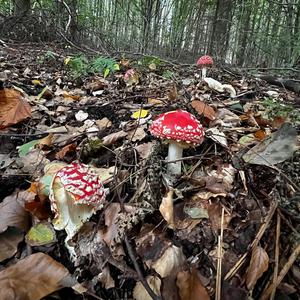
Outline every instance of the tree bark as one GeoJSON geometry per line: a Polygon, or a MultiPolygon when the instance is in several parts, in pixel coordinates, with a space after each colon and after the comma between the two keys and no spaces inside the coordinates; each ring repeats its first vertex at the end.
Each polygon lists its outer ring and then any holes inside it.
{"type": "Polygon", "coordinates": [[[29,13],[30,12],[31,4],[30,0],[14,0],[14,15],[17,16],[23,16],[29,13]]]}

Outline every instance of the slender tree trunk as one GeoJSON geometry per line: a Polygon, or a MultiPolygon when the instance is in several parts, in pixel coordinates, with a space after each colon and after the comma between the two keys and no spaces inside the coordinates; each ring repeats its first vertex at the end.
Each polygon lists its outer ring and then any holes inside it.
{"type": "Polygon", "coordinates": [[[31,1],[29,0],[14,0],[14,15],[18,16],[22,16],[28,14],[30,11],[31,5],[31,1]]]}

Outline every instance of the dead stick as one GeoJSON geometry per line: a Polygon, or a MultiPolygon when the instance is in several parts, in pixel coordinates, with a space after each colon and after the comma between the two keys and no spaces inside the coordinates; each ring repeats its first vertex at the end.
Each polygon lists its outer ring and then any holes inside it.
{"type": "Polygon", "coordinates": [[[270,298],[270,300],[274,300],[275,298],[276,288],[277,288],[276,284],[278,276],[279,260],[279,253],[280,249],[279,248],[280,236],[281,220],[280,215],[277,211],[277,221],[276,232],[276,236],[275,255],[275,260],[274,275],[272,285],[272,292],[270,298]]]}
{"type": "MultiPolygon", "coordinates": [[[[299,255],[300,253],[300,244],[298,244],[296,248],[295,248],[293,252],[290,256],[287,262],[284,266],[279,274],[279,275],[276,282],[276,287],[278,287],[281,282],[299,255]]],[[[268,289],[263,293],[263,295],[260,300],[267,300],[272,291],[273,287],[273,285],[270,285],[268,289]]]]}
{"type": "Polygon", "coordinates": [[[127,236],[125,234],[125,238],[124,238],[128,253],[134,265],[135,269],[142,284],[150,296],[153,300],[162,300],[162,298],[156,295],[150,287],[147,281],[144,277],[140,268],[139,263],[138,265],[134,252],[133,254],[133,250],[127,236]]]}
{"type": "MultiPolygon", "coordinates": [[[[264,222],[261,226],[255,238],[251,244],[249,250],[253,249],[256,245],[257,246],[265,231],[269,225],[270,222],[277,207],[277,201],[274,201],[273,205],[271,206],[269,211],[266,217],[264,222]]],[[[244,254],[231,269],[226,275],[224,279],[224,280],[228,280],[234,276],[243,264],[247,256],[250,251],[249,251],[245,253],[244,254]]]]}

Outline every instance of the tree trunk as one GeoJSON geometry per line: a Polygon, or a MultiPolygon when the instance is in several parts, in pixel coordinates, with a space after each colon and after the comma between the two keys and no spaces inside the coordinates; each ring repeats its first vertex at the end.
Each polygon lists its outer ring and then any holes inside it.
{"type": "Polygon", "coordinates": [[[19,16],[23,16],[29,13],[31,5],[30,0],[14,0],[14,15],[19,16]]]}

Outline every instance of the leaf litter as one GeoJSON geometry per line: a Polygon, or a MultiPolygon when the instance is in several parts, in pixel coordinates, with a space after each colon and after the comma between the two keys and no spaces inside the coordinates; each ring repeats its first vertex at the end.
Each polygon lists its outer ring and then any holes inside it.
{"type": "MultiPolygon", "coordinates": [[[[285,268],[291,271],[276,288],[283,294],[288,290],[295,295],[300,293],[294,266],[285,263],[299,244],[299,194],[300,188],[299,113],[295,108],[287,114],[298,96],[283,88],[268,87],[256,78],[237,73],[233,76],[216,69],[203,81],[197,77],[195,67],[190,66],[184,70],[178,65],[151,63],[145,66],[136,59],[122,58],[117,68],[105,70],[103,74],[87,74],[73,79],[69,64],[58,71],[50,62],[40,64],[29,59],[32,49],[28,47],[26,55],[9,56],[2,66],[8,74],[4,89],[0,90],[1,184],[7,186],[1,195],[0,212],[1,267],[0,278],[0,299],[51,299],[51,292],[59,299],[70,299],[81,294],[88,300],[98,296],[102,299],[213,299],[217,290],[217,277],[222,281],[222,300],[232,293],[231,299],[246,299],[249,293],[257,300],[277,279],[272,270],[278,263],[279,272],[285,268]],[[205,141],[199,146],[183,150],[182,173],[176,177],[167,173],[167,145],[151,136],[149,130],[151,123],[159,114],[178,109],[185,110],[193,114],[204,126],[206,133],[205,141]],[[102,181],[106,192],[106,200],[98,207],[86,205],[87,216],[79,217],[80,206],[71,202],[82,197],[76,185],[59,190],[55,180],[56,172],[76,161],[88,165],[102,181]],[[57,220],[56,212],[50,207],[49,194],[60,197],[61,205],[66,205],[63,226],[55,229],[51,224],[57,220]],[[274,216],[274,206],[281,221],[279,228],[280,239],[275,240],[275,229],[278,222],[274,216]],[[23,71],[15,78],[11,69],[12,65],[23,71]],[[69,287],[67,298],[63,296],[63,287],[69,287]],[[274,248],[279,248],[280,258],[276,257],[274,248]],[[162,76],[166,71],[173,76],[162,76]],[[68,228],[68,239],[63,228],[68,228]]],[[[57,49],[62,65],[68,54],[57,49]]]]}

